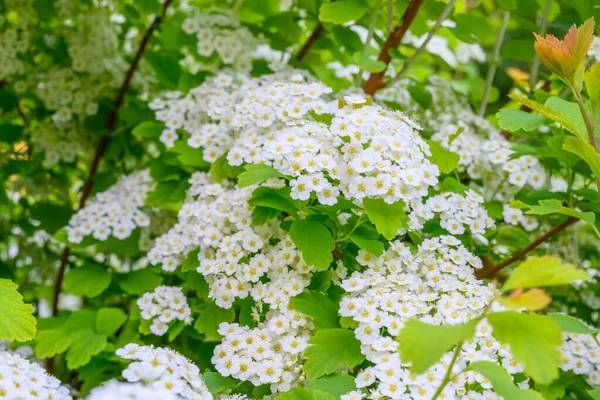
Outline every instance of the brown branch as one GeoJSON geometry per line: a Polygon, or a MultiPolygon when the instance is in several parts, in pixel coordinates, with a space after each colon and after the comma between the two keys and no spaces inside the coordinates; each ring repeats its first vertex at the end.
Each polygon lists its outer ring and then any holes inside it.
{"type": "Polygon", "coordinates": [[[297,54],[295,58],[297,61],[301,61],[307,54],[314,43],[315,43],[322,33],[324,28],[320,21],[318,22],[315,28],[312,33],[303,46],[297,54]]]}
{"type": "Polygon", "coordinates": [[[524,257],[528,253],[546,241],[573,224],[579,220],[574,217],[569,217],[566,221],[556,226],[543,235],[536,239],[526,247],[517,252],[509,258],[497,264],[493,265],[489,268],[485,268],[477,272],[477,278],[482,279],[491,277],[499,271],[524,257]]]}
{"type": "Polygon", "coordinates": [[[383,79],[388,66],[391,60],[389,50],[398,47],[413,21],[423,2],[423,0],[411,0],[411,1],[402,18],[402,24],[394,28],[387,39],[382,48],[379,55],[378,60],[383,62],[387,65],[384,70],[376,73],[372,73],[366,83],[364,84],[363,89],[366,93],[372,96],[377,91],[385,87],[386,85],[383,79]]]}
{"type": "MultiPolygon", "coordinates": [[[[156,17],[145,33],[136,52],[127,72],[114,103],[113,108],[107,118],[106,125],[107,133],[101,137],[97,145],[88,176],[83,187],[78,209],[85,207],[86,202],[90,195],[94,184],[94,179],[98,169],[100,161],[108,146],[110,139],[110,132],[114,130],[117,122],[119,109],[123,105],[126,94],[131,84],[132,79],[150,39],[156,29],[164,19],[167,9],[174,0],[166,0],[163,6],[162,13],[156,17]]],[[[52,310],[54,317],[58,312],[58,302],[62,288],[62,283],[71,249],[67,246],[64,250],[61,257],[61,262],[56,280],[54,289],[52,310]]]]}

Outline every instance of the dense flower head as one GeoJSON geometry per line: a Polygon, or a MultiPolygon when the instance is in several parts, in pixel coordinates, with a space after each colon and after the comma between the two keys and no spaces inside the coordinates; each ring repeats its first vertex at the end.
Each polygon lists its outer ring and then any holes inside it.
{"type": "MultiPolygon", "coordinates": [[[[4,80],[13,76],[22,74],[25,69],[25,64],[20,57],[29,50],[31,38],[30,29],[30,21],[25,14],[18,14],[16,21],[10,21],[0,15],[0,81],[4,80]]],[[[8,5],[18,10],[27,12],[29,7],[18,4],[8,5]]]]}
{"type": "Polygon", "coordinates": [[[187,324],[192,323],[191,310],[181,288],[179,287],[159,286],[152,292],[146,293],[136,302],[141,311],[141,317],[146,320],[153,320],[150,328],[151,332],[159,336],[164,335],[167,331],[170,323],[175,320],[179,320],[187,324]]]}
{"type": "Polygon", "coordinates": [[[68,389],[61,385],[59,380],[47,374],[45,370],[40,366],[27,360],[16,354],[12,354],[3,350],[0,354],[0,397],[15,400],[26,400],[35,399],[46,400],[50,399],[55,400],[72,400],[68,389]]]}
{"type": "Polygon", "coordinates": [[[600,386],[600,347],[597,342],[591,334],[563,333],[563,343],[561,348],[562,358],[562,363],[560,368],[564,371],[572,371],[578,375],[583,375],[591,386],[600,386]]]}
{"type": "Polygon", "coordinates": [[[142,346],[131,343],[116,351],[117,355],[124,359],[133,361],[123,372],[123,377],[129,382],[140,382],[159,390],[165,390],[186,400],[212,400],[213,398],[201,376],[199,368],[185,357],[170,349],[151,346],[142,346]]]}
{"type": "Polygon", "coordinates": [[[146,169],[121,177],[118,182],[105,191],[97,194],[85,207],[77,212],[70,220],[67,229],[69,240],[74,243],[80,243],[86,235],[91,235],[98,240],[105,240],[111,235],[119,239],[124,239],[130,236],[137,227],[146,227],[150,225],[150,217],[141,210],[150,191],[155,187],[155,183],[151,177],[150,172],[146,169]]]}
{"type": "Polygon", "coordinates": [[[222,342],[215,348],[212,362],[219,373],[224,376],[232,376],[237,379],[250,382],[257,386],[264,384],[269,384],[273,393],[289,391],[293,387],[297,386],[305,379],[302,373],[303,353],[308,345],[308,341],[311,335],[312,325],[309,318],[299,312],[289,309],[278,311],[268,311],[266,321],[261,323],[255,328],[251,328],[237,324],[222,323],[218,332],[225,337],[222,342]]]}
{"type": "Polygon", "coordinates": [[[540,225],[536,217],[532,215],[527,215],[520,209],[513,208],[508,205],[504,205],[503,210],[503,216],[504,222],[515,226],[519,226],[523,227],[527,231],[531,231],[536,229],[540,225]]]}
{"type": "MultiPolygon", "coordinates": [[[[480,315],[493,297],[493,287],[477,281],[473,274],[473,268],[481,268],[481,261],[460,244],[454,236],[442,236],[425,240],[414,253],[404,244],[398,241],[391,242],[388,250],[378,258],[362,250],[357,260],[364,270],[354,272],[342,282],[341,286],[348,294],[341,299],[340,315],[351,318],[358,323],[355,334],[361,345],[362,352],[373,365],[362,370],[356,377],[357,388],[368,388],[372,396],[381,396],[392,399],[429,399],[440,384],[448,368],[452,355],[448,353],[425,373],[417,376],[411,375],[407,366],[401,362],[397,352],[398,344],[394,339],[410,317],[433,324],[454,324],[469,321],[480,315]]],[[[507,347],[499,343],[491,334],[491,326],[484,320],[478,325],[474,338],[465,343],[455,367],[456,372],[460,371],[471,361],[486,360],[500,363],[510,373],[523,372],[522,366],[515,362],[507,347]]],[[[475,372],[466,372],[451,381],[443,393],[449,398],[479,394],[471,392],[474,383],[480,384],[486,398],[499,399],[491,390],[491,383],[475,372]]]]}
{"type": "Polygon", "coordinates": [[[132,383],[119,382],[115,380],[112,380],[92,390],[86,400],[113,400],[117,399],[136,400],[177,400],[182,399],[167,389],[163,389],[151,386],[146,386],[138,382],[132,383]]]}
{"type": "Polygon", "coordinates": [[[35,139],[35,152],[44,152],[45,162],[49,165],[53,165],[60,162],[71,163],[75,161],[78,153],[87,148],[77,131],[75,124],[71,123],[67,123],[61,124],[60,128],[51,122],[40,123],[33,131],[35,139]]]}
{"type": "MultiPolygon", "coordinates": [[[[274,221],[258,226],[252,226],[252,207],[247,202],[256,187],[236,188],[230,183],[217,184],[207,173],[195,173],[189,181],[192,185],[188,191],[188,198],[180,210],[178,222],[169,232],[157,239],[156,244],[148,256],[151,263],[162,265],[163,270],[173,271],[180,265],[184,257],[194,250],[199,250],[197,271],[205,277],[210,287],[209,295],[220,307],[230,308],[236,298],[245,298],[249,295],[255,300],[270,304],[271,308],[285,307],[290,298],[300,293],[309,284],[313,269],[305,263],[288,235],[274,221]]],[[[275,180],[271,185],[278,185],[275,180]]]]}

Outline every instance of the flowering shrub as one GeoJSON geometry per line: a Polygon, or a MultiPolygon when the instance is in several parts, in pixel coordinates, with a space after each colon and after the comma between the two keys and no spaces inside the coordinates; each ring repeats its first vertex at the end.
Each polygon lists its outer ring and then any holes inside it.
{"type": "Polygon", "coordinates": [[[600,157],[597,147],[600,106],[600,81],[598,8],[589,2],[505,1],[339,0],[335,1],[213,0],[76,1],[0,0],[0,239],[0,399],[291,400],[436,399],[600,399],[599,270],[600,157]]]}

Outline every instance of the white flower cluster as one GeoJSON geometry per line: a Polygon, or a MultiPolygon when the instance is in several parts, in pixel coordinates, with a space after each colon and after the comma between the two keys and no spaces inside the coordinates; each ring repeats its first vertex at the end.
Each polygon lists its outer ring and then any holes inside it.
{"type": "MultiPolygon", "coordinates": [[[[446,63],[452,67],[456,67],[459,63],[464,64],[474,60],[480,63],[485,62],[485,54],[482,48],[476,44],[459,43],[453,51],[450,47],[448,39],[438,35],[434,35],[426,46],[425,48],[429,53],[434,54],[443,59],[446,63]]],[[[427,35],[425,35],[418,37],[409,32],[405,35],[404,42],[415,47],[421,47],[425,40],[427,35]]]]}
{"type": "Polygon", "coordinates": [[[141,311],[141,317],[146,320],[153,320],[150,328],[151,332],[156,335],[161,336],[167,332],[170,322],[177,320],[183,321],[187,325],[192,323],[191,311],[181,287],[158,286],[153,292],[146,293],[136,301],[141,311]]]}
{"type": "Polygon", "coordinates": [[[467,226],[472,234],[485,234],[486,229],[494,228],[494,220],[489,217],[487,211],[483,206],[484,200],[482,196],[472,190],[468,190],[464,196],[459,194],[450,192],[444,193],[428,198],[424,204],[418,204],[414,206],[414,210],[410,216],[409,226],[414,229],[421,229],[424,223],[434,218],[436,214],[439,214],[441,227],[448,231],[451,235],[459,235],[465,233],[467,226]]]}
{"type": "MultiPolygon", "coordinates": [[[[13,24],[0,14],[0,81],[6,80],[13,75],[25,73],[25,64],[20,57],[24,53],[29,49],[30,43],[29,21],[25,14],[19,12],[16,16],[16,20],[13,24]]],[[[26,12],[31,6],[32,1],[28,1],[26,7],[21,4],[7,4],[9,10],[21,8],[26,12]]]]}
{"type": "Polygon", "coordinates": [[[0,354],[0,398],[4,398],[12,400],[27,400],[36,399],[45,400],[49,399],[58,400],[72,400],[68,389],[62,386],[59,380],[47,374],[45,370],[40,366],[25,359],[18,355],[2,351],[0,354]]]}
{"type": "Polygon", "coordinates": [[[532,231],[536,229],[539,225],[537,218],[533,215],[525,215],[521,209],[512,208],[508,205],[504,205],[503,212],[503,218],[505,222],[515,226],[519,226],[523,227],[527,231],[532,231]]]}
{"type": "Polygon", "coordinates": [[[299,252],[287,234],[274,221],[261,226],[251,226],[252,207],[247,202],[256,187],[234,188],[228,183],[216,184],[207,173],[195,173],[189,181],[192,185],[188,192],[188,198],[179,213],[178,223],[166,234],[157,239],[155,246],[148,255],[151,264],[161,264],[164,270],[173,271],[179,266],[186,255],[193,250],[199,249],[199,263],[198,272],[205,276],[210,288],[209,295],[219,307],[230,308],[236,298],[246,298],[249,294],[255,301],[269,304],[272,310],[286,306],[290,298],[300,293],[309,284],[313,269],[304,262],[299,252]]]}
{"type": "Polygon", "coordinates": [[[600,61],[600,36],[595,36],[593,40],[592,44],[587,54],[590,57],[594,58],[596,61],[600,61]]]}
{"type": "Polygon", "coordinates": [[[35,142],[34,151],[45,152],[44,162],[49,165],[53,165],[62,161],[66,163],[71,163],[75,161],[78,153],[84,149],[84,146],[74,124],[61,124],[60,128],[53,124],[48,122],[43,122],[34,128],[35,136],[35,142]]]}
{"type": "Polygon", "coordinates": [[[165,390],[186,400],[212,400],[213,398],[201,376],[199,368],[185,357],[170,349],[162,348],[157,348],[153,346],[141,346],[132,343],[116,351],[117,355],[124,359],[134,361],[121,373],[128,382],[141,382],[158,390],[165,390]]]}
{"type": "Polygon", "coordinates": [[[231,65],[235,70],[247,72],[252,69],[251,57],[252,53],[259,43],[254,37],[247,27],[243,26],[238,19],[226,14],[216,13],[210,14],[200,14],[187,18],[183,23],[182,28],[185,33],[195,35],[197,39],[197,53],[204,58],[210,58],[215,52],[224,65],[231,65]]]}
{"type": "Polygon", "coordinates": [[[221,323],[219,333],[224,336],[223,342],[215,347],[212,362],[219,373],[224,376],[232,376],[237,379],[250,382],[257,386],[264,384],[269,384],[273,393],[290,391],[291,387],[295,387],[305,379],[302,374],[303,352],[308,345],[312,324],[306,316],[291,309],[287,309],[283,312],[277,311],[269,311],[265,322],[254,328],[250,328],[236,324],[221,323]]]}
{"type": "Polygon", "coordinates": [[[104,241],[111,235],[119,239],[124,239],[130,236],[136,227],[148,227],[151,219],[140,208],[144,205],[147,195],[155,187],[155,183],[151,177],[148,168],[122,177],[106,191],[97,194],[85,207],[72,216],[67,229],[69,241],[73,243],[80,243],[84,237],[91,234],[95,239],[104,241]]]}
{"type": "Polygon", "coordinates": [[[562,362],[561,369],[564,371],[572,371],[576,374],[583,375],[591,386],[595,387],[600,386],[600,347],[597,342],[591,334],[585,334],[565,333],[563,336],[563,344],[561,349],[562,357],[562,362]]]}
{"type": "Polygon", "coordinates": [[[138,400],[177,400],[182,399],[169,390],[150,386],[146,386],[140,383],[119,382],[115,380],[112,380],[107,383],[92,390],[86,400],[113,400],[117,399],[138,400]]]}
{"type": "MultiPolygon", "coordinates": [[[[399,241],[391,242],[388,250],[378,257],[361,250],[356,260],[366,269],[362,272],[355,272],[340,284],[348,294],[341,299],[340,315],[354,319],[358,324],[354,334],[361,343],[361,351],[374,365],[362,370],[356,377],[357,388],[368,388],[373,398],[408,399],[430,399],[441,383],[452,357],[451,353],[446,354],[439,363],[431,367],[426,373],[416,376],[410,374],[408,366],[401,363],[397,350],[398,343],[394,339],[409,318],[417,318],[422,321],[434,324],[454,324],[468,321],[480,315],[493,297],[493,289],[491,285],[486,286],[475,279],[472,268],[482,268],[481,260],[463,247],[457,239],[451,236],[442,236],[423,241],[414,255],[409,248],[399,241]]],[[[514,359],[507,348],[493,338],[489,324],[484,320],[477,327],[474,339],[465,343],[455,366],[456,372],[462,370],[469,361],[486,360],[500,363],[509,373],[515,374],[524,370],[514,359]]],[[[501,399],[492,392],[490,383],[480,374],[471,371],[459,375],[449,383],[444,392],[444,398],[501,399]],[[477,386],[483,388],[483,395],[471,389],[477,386]]]]}

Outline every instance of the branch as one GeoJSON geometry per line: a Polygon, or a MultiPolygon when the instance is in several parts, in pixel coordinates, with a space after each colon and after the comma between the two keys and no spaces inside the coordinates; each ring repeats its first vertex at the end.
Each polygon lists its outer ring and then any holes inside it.
{"type": "Polygon", "coordinates": [[[322,33],[324,28],[321,22],[318,22],[315,28],[312,33],[298,53],[295,58],[297,61],[301,61],[307,54],[314,43],[315,43],[322,33]]]}
{"type": "MultiPolygon", "coordinates": [[[[117,122],[119,109],[123,105],[126,94],[131,84],[132,79],[147,46],[149,40],[158,26],[162,23],[167,11],[173,0],[166,0],[160,15],[156,17],[145,33],[141,41],[138,49],[130,65],[123,82],[120,88],[112,109],[107,118],[106,125],[107,133],[101,137],[97,145],[88,176],[85,182],[80,200],[78,209],[85,207],[86,202],[91,193],[92,188],[94,183],[94,179],[98,169],[100,161],[108,146],[110,139],[110,132],[114,130],[117,122]]],[[[64,276],[70,253],[70,249],[67,245],[64,250],[61,257],[61,262],[55,284],[53,298],[52,313],[54,316],[58,314],[58,302],[62,288],[62,283],[64,276]]]]}
{"type": "Polygon", "coordinates": [[[363,89],[366,93],[372,96],[376,92],[387,85],[382,81],[392,57],[388,54],[390,49],[398,47],[413,21],[423,2],[423,0],[411,0],[411,1],[402,18],[402,24],[399,26],[394,28],[381,49],[378,59],[386,64],[386,68],[382,72],[372,73],[366,83],[364,84],[363,89]]]}
{"type": "Polygon", "coordinates": [[[477,271],[477,278],[480,279],[489,278],[502,269],[521,259],[528,253],[546,241],[573,224],[579,220],[574,217],[569,217],[566,221],[556,226],[546,233],[535,240],[527,246],[517,252],[509,258],[497,264],[486,270],[481,270],[477,271]]]}

